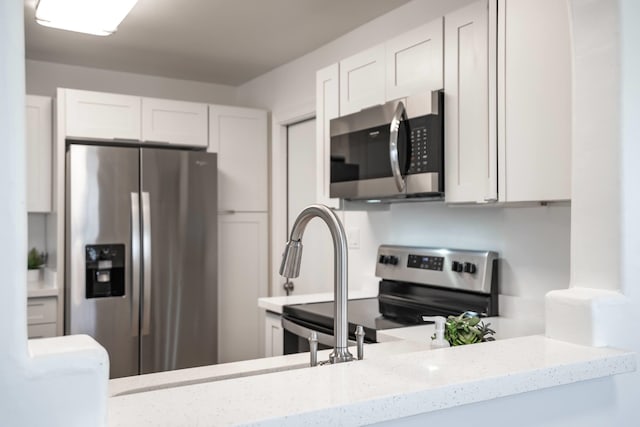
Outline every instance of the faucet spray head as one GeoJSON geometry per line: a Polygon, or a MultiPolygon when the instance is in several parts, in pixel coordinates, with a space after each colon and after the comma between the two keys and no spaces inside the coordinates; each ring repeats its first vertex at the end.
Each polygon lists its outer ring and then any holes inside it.
{"type": "Polygon", "coordinates": [[[295,278],[299,276],[303,246],[301,240],[289,240],[283,253],[281,266],[279,272],[280,275],[287,278],[295,278]]]}

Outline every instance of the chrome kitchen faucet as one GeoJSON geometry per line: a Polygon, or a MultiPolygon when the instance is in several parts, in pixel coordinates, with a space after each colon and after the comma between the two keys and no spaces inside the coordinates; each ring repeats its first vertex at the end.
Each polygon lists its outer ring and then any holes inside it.
{"type": "MultiPolygon", "coordinates": [[[[337,363],[350,361],[354,359],[348,348],[348,329],[347,306],[348,293],[347,274],[347,243],[345,231],[338,217],[331,209],[326,206],[317,204],[306,207],[298,216],[295,221],[283,255],[282,263],[279,271],[280,275],[288,279],[298,277],[300,268],[302,253],[302,244],[301,240],[308,222],[315,217],[322,219],[328,227],[331,233],[334,249],[334,349],[329,358],[331,363],[337,363]]],[[[358,337],[358,357],[362,356],[362,344],[363,338],[358,337]]],[[[312,365],[315,356],[312,345],[312,365]]]]}

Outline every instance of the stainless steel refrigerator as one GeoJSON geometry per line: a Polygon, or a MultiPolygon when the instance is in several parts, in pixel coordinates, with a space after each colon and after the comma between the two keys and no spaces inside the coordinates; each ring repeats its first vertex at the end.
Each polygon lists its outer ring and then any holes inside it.
{"type": "Polygon", "coordinates": [[[90,334],[109,352],[111,378],[212,364],[217,362],[217,171],[215,154],[186,150],[88,145],[71,143],[67,152],[66,189],[66,277],[65,334],[90,334]]]}

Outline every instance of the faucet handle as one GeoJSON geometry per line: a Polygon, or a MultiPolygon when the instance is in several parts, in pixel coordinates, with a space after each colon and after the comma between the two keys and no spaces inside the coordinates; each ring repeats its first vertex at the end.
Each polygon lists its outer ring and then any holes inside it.
{"type": "Polygon", "coordinates": [[[312,331],[308,339],[310,347],[310,366],[312,367],[317,366],[318,362],[317,362],[318,340],[317,332],[316,331],[312,331]]]}
{"type": "Polygon", "coordinates": [[[365,334],[363,326],[359,325],[358,325],[355,332],[357,348],[357,357],[358,361],[363,359],[363,354],[364,340],[365,334]]]}

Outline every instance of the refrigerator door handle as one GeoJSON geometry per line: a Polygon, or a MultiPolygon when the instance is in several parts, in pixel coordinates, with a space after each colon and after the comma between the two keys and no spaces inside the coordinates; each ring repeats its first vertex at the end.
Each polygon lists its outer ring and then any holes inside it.
{"type": "Polygon", "coordinates": [[[142,309],[143,313],[142,318],[142,335],[148,335],[150,331],[151,287],[152,256],[151,251],[151,236],[150,201],[148,192],[141,192],[142,204],[142,234],[143,274],[143,296],[142,309]]]}
{"type": "Polygon", "coordinates": [[[132,328],[132,336],[136,338],[139,334],[139,321],[140,299],[140,264],[141,260],[140,253],[140,216],[139,193],[132,191],[131,195],[131,252],[132,274],[131,273],[132,289],[131,301],[132,307],[132,318],[131,322],[132,328]]]}

